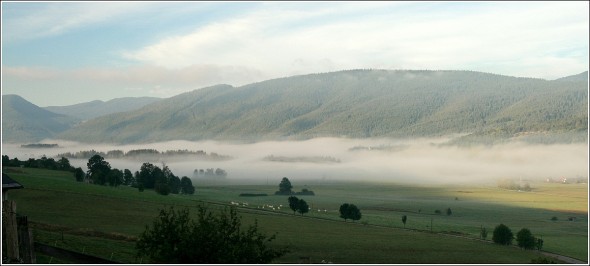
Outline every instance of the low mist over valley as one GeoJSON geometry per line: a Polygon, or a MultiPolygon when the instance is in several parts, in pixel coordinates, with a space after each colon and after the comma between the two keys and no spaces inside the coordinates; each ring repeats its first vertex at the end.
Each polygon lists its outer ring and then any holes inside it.
{"type": "Polygon", "coordinates": [[[445,1],[255,1],[35,2],[7,1],[2,2],[2,123],[1,128],[3,192],[2,264],[327,264],[427,264],[588,264],[589,92],[588,34],[588,1],[509,2],[445,1]]]}
{"type": "Polygon", "coordinates": [[[588,72],[553,80],[522,78],[468,71],[354,70],[304,75],[270,80],[237,87],[222,85],[204,88],[166,99],[146,98],[128,98],[102,102],[91,102],[72,106],[40,108],[15,95],[3,97],[3,154],[21,158],[46,156],[55,157],[68,153],[74,165],[85,167],[87,159],[74,156],[77,152],[124,153],[133,150],[157,149],[151,157],[121,157],[105,158],[115,167],[135,171],[145,162],[168,165],[178,175],[198,178],[192,172],[204,169],[221,169],[227,172],[226,180],[241,182],[273,180],[285,176],[310,182],[327,182],[331,180],[380,181],[422,183],[457,183],[490,182],[504,178],[526,179],[567,178],[587,178],[588,72]],[[47,149],[21,148],[19,144],[44,140],[44,143],[59,143],[58,147],[47,149]],[[205,156],[160,156],[158,152],[177,151],[200,153],[205,156]],[[45,125],[50,118],[69,122],[56,129],[45,125]],[[44,119],[45,123],[29,123],[31,115],[44,119]],[[111,108],[118,103],[126,108],[111,108]]]}
{"type": "MultiPolygon", "coordinates": [[[[189,156],[162,157],[156,160],[128,159],[117,159],[105,158],[113,167],[137,171],[144,161],[157,165],[164,163],[177,175],[192,177],[195,169],[219,168],[227,171],[226,181],[234,183],[249,183],[264,184],[268,182],[275,183],[285,176],[293,180],[305,181],[309,185],[339,180],[360,181],[377,181],[418,184],[495,184],[497,180],[506,178],[542,181],[546,179],[587,177],[588,167],[587,147],[586,143],[549,145],[518,142],[494,145],[477,145],[466,147],[447,145],[451,138],[422,138],[410,140],[377,139],[317,138],[304,141],[269,141],[246,144],[212,141],[195,142],[175,141],[147,144],[125,145],[91,145],[72,142],[49,141],[59,146],[54,148],[23,148],[18,145],[4,145],[3,153],[22,160],[29,157],[54,157],[60,153],[93,150],[106,153],[111,150],[155,149],[159,151],[176,150],[203,151],[208,154],[212,153],[230,157],[222,160],[201,159],[189,156]],[[307,161],[286,161],[268,160],[268,156],[291,158],[331,158],[331,160],[307,161]],[[378,147],[402,147],[394,149],[383,149],[378,147]]],[[[72,165],[86,169],[87,159],[70,159],[72,165]]]]}

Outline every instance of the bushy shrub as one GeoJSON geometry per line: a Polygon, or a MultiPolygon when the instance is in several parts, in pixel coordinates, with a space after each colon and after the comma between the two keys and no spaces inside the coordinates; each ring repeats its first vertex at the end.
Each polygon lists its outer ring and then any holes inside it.
{"type": "Polygon", "coordinates": [[[522,228],[521,230],[517,232],[516,239],[518,246],[525,249],[534,249],[536,244],[536,240],[529,229],[525,228],[522,228]]]}
{"type": "Polygon", "coordinates": [[[234,208],[215,213],[208,211],[204,206],[198,206],[198,220],[191,220],[188,209],[176,211],[172,207],[168,210],[161,210],[159,215],[155,219],[151,228],[147,226],[145,231],[141,235],[136,243],[137,255],[149,257],[152,263],[182,264],[256,264],[269,263],[274,259],[285,254],[287,250],[270,247],[269,243],[274,239],[275,235],[269,237],[259,232],[257,223],[248,227],[242,227],[241,220],[234,208]]]}
{"type": "Polygon", "coordinates": [[[508,245],[512,244],[513,234],[511,230],[505,225],[503,224],[499,224],[501,225],[496,226],[493,232],[492,240],[495,243],[503,245],[508,245]]]}

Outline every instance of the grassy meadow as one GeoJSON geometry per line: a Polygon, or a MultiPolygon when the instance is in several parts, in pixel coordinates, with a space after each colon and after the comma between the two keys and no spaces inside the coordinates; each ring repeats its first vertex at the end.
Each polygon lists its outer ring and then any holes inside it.
{"type": "MultiPolygon", "coordinates": [[[[279,263],[298,263],[303,256],[311,259],[305,262],[364,263],[527,263],[542,255],[537,252],[490,244],[493,228],[500,223],[506,224],[515,233],[525,226],[544,241],[544,250],[587,261],[588,253],[588,195],[587,184],[565,184],[531,183],[532,192],[509,191],[490,186],[445,186],[441,187],[411,186],[388,183],[325,182],[321,184],[307,184],[316,196],[297,196],[307,201],[312,209],[305,216],[294,215],[288,207],[287,196],[275,196],[280,178],[274,184],[260,185],[213,184],[195,181],[195,195],[160,195],[148,190],[141,192],[129,187],[108,187],[75,182],[72,173],[38,169],[9,168],[3,170],[26,188],[8,192],[8,199],[16,200],[18,214],[28,216],[33,228],[36,241],[126,263],[145,263],[145,258],[135,258],[134,240],[152,221],[160,209],[171,206],[192,208],[191,214],[196,215],[195,205],[206,203],[212,208],[225,208],[233,202],[241,203],[238,209],[245,225],[257,220],[260,230],[268,234],[277,233],[277,238],[271,244],[288,248],[292,251],[274,262],[279,263]],[[338,207],[345,202],[357,205],[363,214],[362,220],[355,222],[345,222],[338,217],[338,207]],[[487,242],[478,240],[481,226],[488,230],[487,242]],[[262,197],[239,197],[240,193],[267,193],[262,197]],[[401,220],[402,215],[408,216],[405,228],[401,220]],[[451,208],[452,214],[446,215],[446,208],[451,208]],[[571,217],[576,217],[575,221],[567,221],[571,217]],[[442,214],[435,214],[435,210],[440,210],[442,214]]],[[[38,263],[60,262],[54,259],[41,256],[38,263]]],[[[305,185],[291,179],[295,191],[299,191],[305,185]]]]}

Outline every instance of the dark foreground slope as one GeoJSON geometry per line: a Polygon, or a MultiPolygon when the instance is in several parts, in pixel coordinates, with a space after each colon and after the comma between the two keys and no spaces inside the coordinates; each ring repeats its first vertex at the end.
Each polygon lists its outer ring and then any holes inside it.
{"type": "Polygon", "coordinates": [[[197,90],[159,101],[132,112],[106,116],[85,122],[58,136],[64,139],[91,142],[116,142],[121,143],[175,140],[198,140],[207,139],[253,141],[269,139],[303,139],[317,137],[348,137],[357,138],[380,137],[411,137],[438,136],[457,133],[496,138],[508,138],[529,133],[554,134],[572,133],[584,135],[587,130],[588,118],[588,76],[587,72],[568,78],[550,81],[541,79],[521,78],[467,71],[416,71],[353,70],[329,73],[305,75],[271,80],[238,87],[220,85],[197,90]]]}

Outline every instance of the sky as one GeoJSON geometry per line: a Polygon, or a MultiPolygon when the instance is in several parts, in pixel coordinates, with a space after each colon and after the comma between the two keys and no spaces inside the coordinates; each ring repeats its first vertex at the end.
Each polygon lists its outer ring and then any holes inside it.
{"type": "Polygon", "coordinates": [[[218,84],[242,85],[286,76],[354,69],[471,70],[511,76],[553,79],[588,71],[589,1],[519,2],[382,2],[263,2],[2,2],[2,94],[16,94],[41,107],[68,105],[95,100],[107,100],[123,97],[170,97],[189,91],[218,84]]]}

